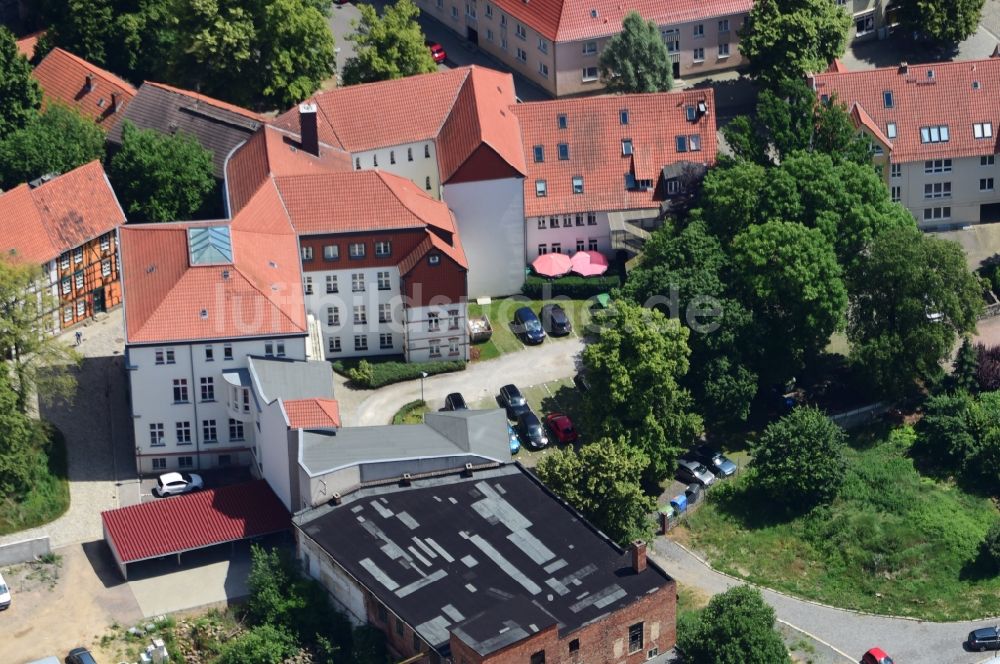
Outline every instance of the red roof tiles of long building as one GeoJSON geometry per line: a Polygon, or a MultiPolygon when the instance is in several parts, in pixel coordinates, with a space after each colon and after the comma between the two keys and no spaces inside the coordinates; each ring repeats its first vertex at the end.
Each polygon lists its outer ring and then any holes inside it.
{"type": "Polygon", "coordinates": [[[100,162],[96,160],[33,188],[25,184],[0,195],[0,250],[6,253],[13,252],[21,258],[35,264],[42,264],[101,235],[112,231],[127,220],[109,183],[100,162]]]}
{"type": "Polygon", "coordinates": [[[46,99],[57,101],[75,108],[84,116],[92,119],[106,129],[115,124],[124,108],[137,93],[136,88],[121,78],[84,60],[60,48],[54,48],[35,68],[33,73],[40,85],[46,99]],[[91,83],[88,90],[87,79],[89,75],[91,83]],[[118,105],[116,110],[115,99],[118,105]]]}
{"type": "Polygon", "coordinates": [[[895,163],[938,158],[954,158],[993,155],[997,150],[997,138],[1000,133],[1000,57],[985,60],[936,63],[851,72],[830,72],[817,75],[813,78],[817,95],[845,103],[857,122],[873,132],[872,125],[881,133],[880,139],[889,142],[891,161],[895,163]],[[940,142],[921,142],[921,128],[948,126],[948,140],[940,142]],[[991,123],[992,137],[975,138],[974,126],[978,123],[991,123]],[[895,138],[890,138],[889,124],[895,124],[895,138]]]}
{"type": "Polygon", "coordinates": [[[283,403],[290,427],[296,429],[339,428],[341,425],[338,401],[331,399],[312,398],[283,401],[283,403]]]}

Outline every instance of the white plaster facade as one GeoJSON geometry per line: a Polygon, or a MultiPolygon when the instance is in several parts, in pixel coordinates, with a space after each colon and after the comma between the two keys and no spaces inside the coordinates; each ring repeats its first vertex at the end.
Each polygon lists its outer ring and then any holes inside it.
{"type": "Polygon", "coordinates": [[[985,221],[1000,221],[1000,210],[983,210],[983,206],[1000,205],[1000,175],[995,156],[926,160],[887,165],[888,173],[887,181],[892,197],[913,213],[920,227],[925,230],[950,230],[985,221]]]}
{"type": "Polygon", "coordinates": [[[527,218],[525,224],[527,239],[527,263],[531,263],[540,255],[546,253],[560,253],[571,255],[579,250],[596,250],[607,256],[611,255],[610,225],[607,211],[569,214],[527,218]]]}
{"type": "Polygon", "coordinates": [[[469,350],[467,324],[467,302],[442,303],[419,307],[414,306],[405,308],[406,358],[412,362],[447,360],[469,360],[469,350]]]}
{"type": "Polygon", "coordinates": [[[395,174],[408,179],[436,200],[441,199],[440,188],[441,184],[435,143],[431,139],[416,142],[364,151],[352,152],[351,157],[356,170],[378,169],[395,174]]]}

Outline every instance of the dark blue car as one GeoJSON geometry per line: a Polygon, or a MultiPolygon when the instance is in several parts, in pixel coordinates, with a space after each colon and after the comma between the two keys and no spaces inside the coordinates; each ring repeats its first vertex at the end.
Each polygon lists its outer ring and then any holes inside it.
{"type": "Polygon", "coordinates": [[[522,307],[515,311],[513,325],[512,327],[513,331],[524,343],[533,345],[542,343],[546,336],[545,332],[539,319],[531,308],[527,307],[522,307]]]}

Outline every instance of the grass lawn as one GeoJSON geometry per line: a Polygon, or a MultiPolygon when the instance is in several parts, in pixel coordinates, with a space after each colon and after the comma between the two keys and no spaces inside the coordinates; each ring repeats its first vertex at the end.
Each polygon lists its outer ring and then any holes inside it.
{"type": "Polygon", "coordinates": [[[558,342],[580,335],[589,323],[590,317],[587,300],[573,300],[558,298],[551,300],[532,300],[522,297],[495,299],[488,305],[480,305],[474,302],[469,304],[468,315],[474,317],[485,315],[489,318],[493,331],[490,341],[472,346],[480,349],[479,361],[495,358],[504,353],[515,352],[525,347],[509,328],[516,309],[527,305],[537,314],[543,305],[552,302],[558,302],[566,311],[573,325],[573,332],[565,337],[548,337],[544,343],[558,342]]]}
{"type": "Polygon", "coordinates": [[[0,499],[0,536],[51,522],[60,516],[68,509],[70,501],[68,482],[67,455],[65,441],[61,432],[51,426],[47,470],[36,482],[23,501],[17,502],[8,498],[0,499]]]}
{"type": "Polygon", "coordinates": [[[425,401],[419,399],[406,404],[395,413],[391,421],[392,425],[407,424],[420,424],[424,421],[423,416],[430,411],[425,401]]]}
{"type": "Polygon", "coordinates": [[[884,428],[865,431],[852,440],[846,482],[834,504],[797,517],[785,517],[747,489],[745,478],[711,492],[709,502],[688,518],[682,534],[719,569],[760,584],[840,607],[933,620],[962,620],[1000,614],[1000,577],[980,553],[980,544],[990,524],[997,519],[997,509],[988,498],[969,495],[952,485],[919,476],[907,454],[914,437],[911,428],[890,430],[884,428]]]}

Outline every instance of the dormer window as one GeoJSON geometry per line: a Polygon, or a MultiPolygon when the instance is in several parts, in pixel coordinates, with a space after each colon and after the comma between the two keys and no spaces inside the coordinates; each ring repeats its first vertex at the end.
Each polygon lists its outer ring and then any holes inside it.
{"type": "Polygon", "coordinates": [[[692,135],[688,137],[689,149],[691,151],[701,151],[700,135],[692,135]]]}
{"type": "Polygon", "coordinates": [[[687,136],[677,136],[675,139],[677,152],[687,152],[687,136]]]}
{"type": "Polygon", "coordinates": [[[885,108],[894,108],[894,100],[892,90],[888,91],[883,91],[883,99],[885,108]]]}
{"type": "Polygon", "coordinates": [[[928,143],[949,142],[949,129],[947,125],[939,125],[937,126],[923,127],[920,129],[921,141],[923,143],[928,143]]]}
{"type": "Polygon", "coordinates": [[[568,144],[564,143],[560,143],[557,147],[558,151],[558,160],[569,160],[569,148],[568,144]]]}
{"type": "Polygon", "coordinates": [[[697,109],[693,106],[687,106],[685,109],[687,121],[692,122],[696,121],[697,117],[697,109]]]}
{"type": "Polygon", "coordinates": [[[889,139],[895,139],[897,136],[897,127],[896,123],[890,122],[886,126],[886,134],[889,139]]]}
{"type": "Polygon", "coordinates": [[[582,176],[574,176],[572,179],[572,186],[574,194],[582,194],[584,191],[584,181],[582,176]]]}
{"type": "Polygon", "coordinates": [[[536,180],[535,187],[536,185],[536,197],[545,197],[547,194],[547,184],[545,180],[536,180]]]}
{"type": "Polygon", "coordinates": [[[973,125],[974,131],[974,136],[976,139],[989,138],[993,137],[992,128],[992,123],[976,123],[973,125]]]}
{"type": "Polygon", "coordinates": [[[537,145],[533,147],[534,161],[536,163],[544,163],[544,147],[541,145],[537,145]]]}
{"type": "Polygon", "coordinates": [[[624,126],[629,124],[629,113],[628,109],[622,109],[619,114],[620,118],[620,124],[624,126]]]}
{"type": "Polygon", "coordinates": [[[633,145],[631,139],[622,139],[622,156],[629,156],[633,154],[633,145]]]}

